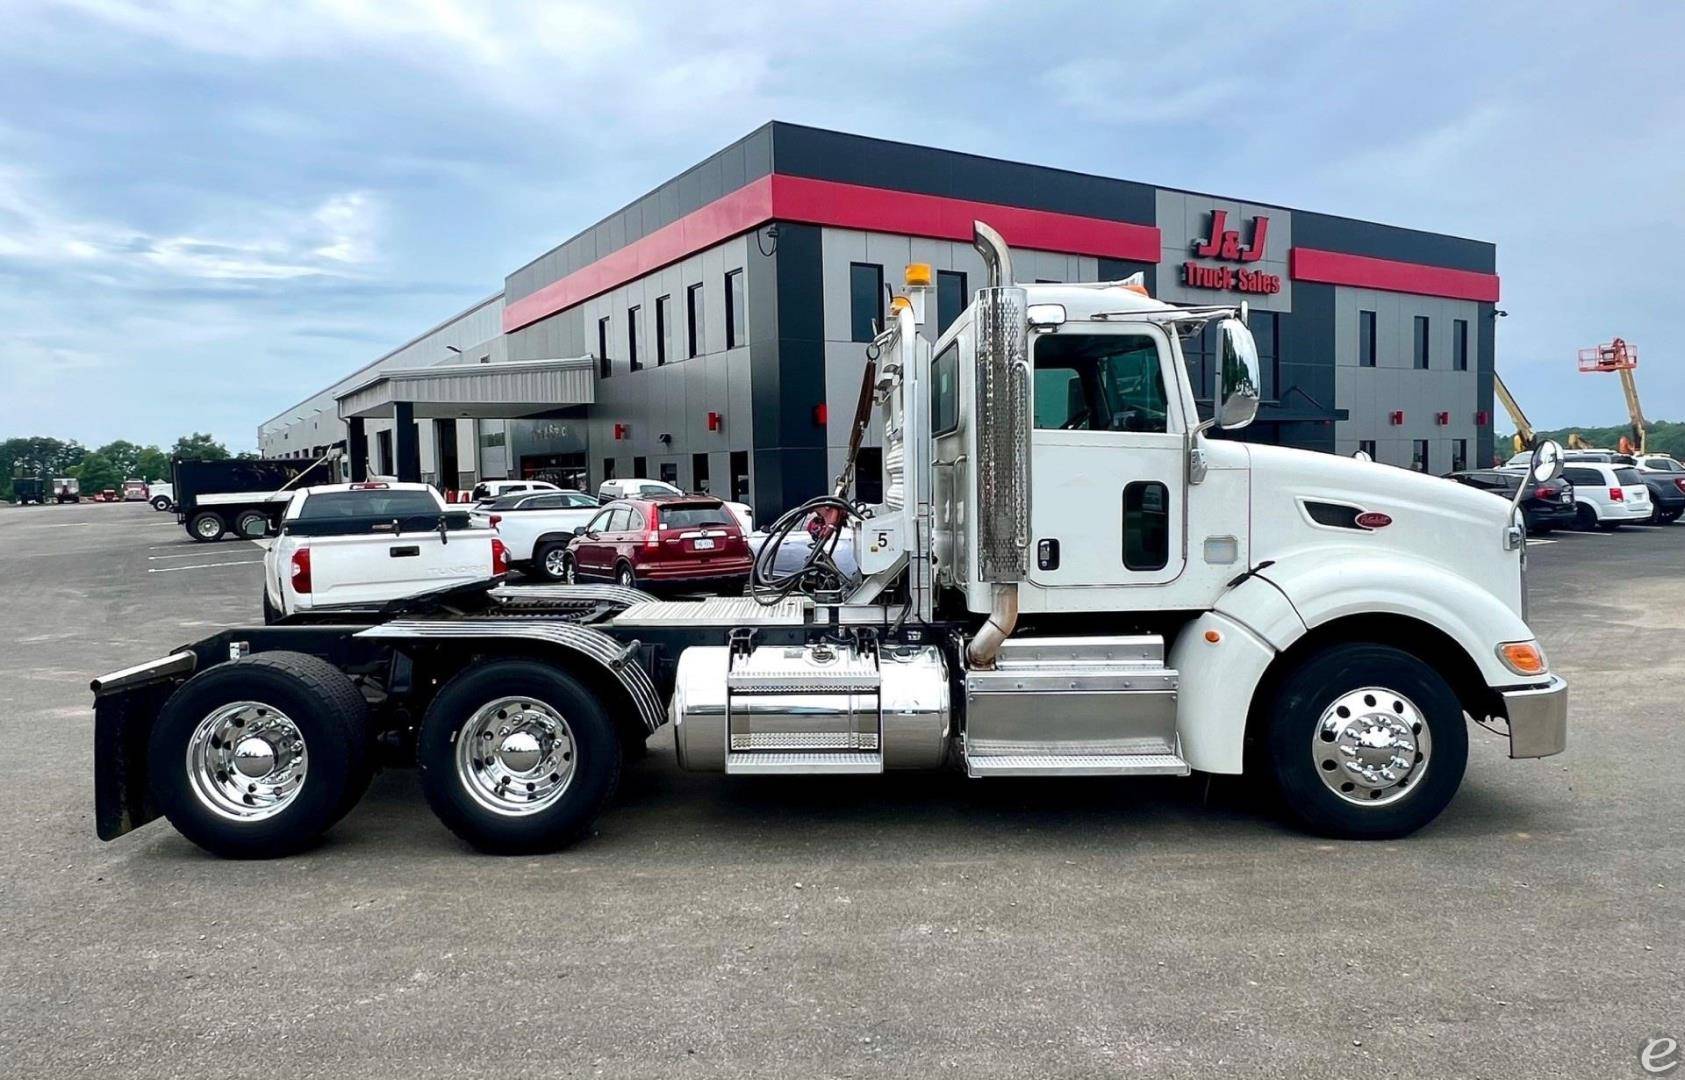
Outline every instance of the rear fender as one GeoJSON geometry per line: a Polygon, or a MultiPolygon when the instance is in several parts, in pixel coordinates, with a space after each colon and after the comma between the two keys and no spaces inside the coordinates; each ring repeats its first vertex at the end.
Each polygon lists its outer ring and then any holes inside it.
{"type": "Polygon", "coordinates": [[[400,620],[362,630],[358,638],[383,642],[402,649],[407,644],[487,644],[501,642],[524,646],[560,659],[599,686],[622,697],[619,703],[608,701],[610,712],[622,726],[646,736],[666,722],[666,709],[647,670],[639,661],[641,649],[637,642],[625,644],[597,629],[566,623],[489,620],[400,620]]]}

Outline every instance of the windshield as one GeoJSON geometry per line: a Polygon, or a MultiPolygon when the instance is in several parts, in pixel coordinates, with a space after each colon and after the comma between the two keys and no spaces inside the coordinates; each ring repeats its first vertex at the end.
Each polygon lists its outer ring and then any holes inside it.
{"type": "Polygon", "coordinates": [[[441,509],[431,492],[423,490],[376,490],[329,492],[311,495],[304,501],[297,519],[314,521],[337,518],[371,517],[392,518],[440,514],[441,509]]]}

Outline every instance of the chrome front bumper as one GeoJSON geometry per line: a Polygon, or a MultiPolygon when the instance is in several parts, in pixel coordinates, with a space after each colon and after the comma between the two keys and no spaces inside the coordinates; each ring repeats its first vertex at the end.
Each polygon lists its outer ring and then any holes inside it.
{"type": "Polygon", "coordinates": [[[1564,752],[1567,740],[1567,682],[1553,674],[1545,686],[1502,691],[1507,715],[1511,758],[1533,758],[1549,756],[1564,752]]]}

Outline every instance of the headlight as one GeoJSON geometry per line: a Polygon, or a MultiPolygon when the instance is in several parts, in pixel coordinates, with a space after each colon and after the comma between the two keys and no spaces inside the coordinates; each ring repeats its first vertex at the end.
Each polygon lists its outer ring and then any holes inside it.
{"type": "Polygon", "coordinates": [[[1548,670],[1548,665],[1545,655],[1536,640],[1500,643],[1496,650],[1498,656],[1507,668],[1519,675],[1534,676],[1545,674],[1548,670]]]}

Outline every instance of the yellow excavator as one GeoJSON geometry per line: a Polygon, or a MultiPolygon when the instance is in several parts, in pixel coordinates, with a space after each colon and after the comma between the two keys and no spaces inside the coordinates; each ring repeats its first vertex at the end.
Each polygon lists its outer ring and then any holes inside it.
{"type": "MultiPolygon", "coordinates": [[[[1525,414],[1509,391],[1502,378],[1494,372],[1494,391],[1517,429],[1513,439],[1513,452],[1520,453],[1531,450],[1535,445],[1537,438],[1536,433],[1525,414]]],[[[1570,437],[1570,442],[1578,437],[1577,433],[1570,437]]]]}

